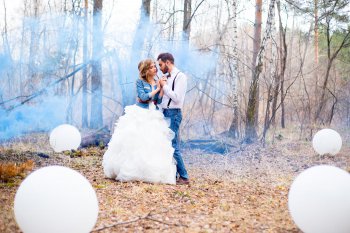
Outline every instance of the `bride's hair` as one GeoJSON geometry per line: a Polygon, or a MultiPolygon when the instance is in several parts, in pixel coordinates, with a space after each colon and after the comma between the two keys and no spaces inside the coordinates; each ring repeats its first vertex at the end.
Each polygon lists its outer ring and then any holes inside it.
{"type": "Polygon", "coordinates": [[[148,75],[148,71],[153,63],[155,66],[155,62],[151,59],[146,59],[138,63],[139,74],[139,77],[143,80],[147,82],[150,82],[153,77],[152,77],[148,75]]]}

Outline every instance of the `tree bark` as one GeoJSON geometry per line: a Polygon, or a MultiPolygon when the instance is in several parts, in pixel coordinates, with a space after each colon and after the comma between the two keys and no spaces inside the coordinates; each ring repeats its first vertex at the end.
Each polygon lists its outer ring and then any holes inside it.
{"type": "MultiPolygon", "coordinates": [[[[256,61],[258,53],[260,48],[261,42],[262,19],[262,0],[256,0],[255,20],[254,29],[254,35],[253,50],[252,71],[252,76],[254,76],[255,71],[254,67],[256,66],[256,61]]],[[[254,125],[255,129],[258,125],[259,113],[259,104],[260,104],[259,100],[259,96],[260,92],[259,83],[257,83],[256,90],[256,95],[255,100],[256,98],[254,117],[254,125]]]]}
{"type": "Polygon", "coordinates": [[[93,16],[93,48],[91,78],[91,93],[92,91],[91,100],[90,127],[95,129],[103,127],[102,99],[102,68],[101,59],[103,51],[103,42],[102,21],[101,23],[102,17],[102,7],[103,0],[94,0],[93,16]]]}
{"type": "Polygon", "coordinates": [[[187,46],[188,47],[189,40],[190,36],[191,26],[191,0],[185,0],[184,3],[184,11],[183,28],[183,39],[187,46]]]}
{"type": "MultiPolygon", "coordinates": [[[[287,54],[286,33],[286,28],[283,28],[280,5],[280,0],[276,1],[278,15],[279,23],[279,36],[280,40],[279,51],[279,73],[277,74],[275,82],[276,84],[274,91],[273,101],[272,108],[272,123],[275,124],[275,118],[277,110],[277,102],[279,93],[283,94],[283,93],[280,88],[280,86],[282,86],[284,82],[284,78],[286,67],[287,54]]],[[[285,122],[283,122],[284,126],[285,122]]]]}
{"type": "Polygon", "coordinates": [[[239,118],[238,109],[238,97],[237,92],[238,78],[238,61],[237,44],[238,40],[237,25],[237,1],[233,0],[232,9],[233,9],[232,16],[233,37],[232,35],[233,41],[233,55],[229,67],[231,71],[233,83],[232,89],[233,97],[233,115],[231,124],[229,130],[229,135],[230,135],[234,138],[239,138],[239,129],[238,122],[239,118]]]}
{"type": "Polygon", "coordinates": [[[317,97],[319,81],[318,78],[319,80],[317,69],[319,61],[319,39],[318,24],[319,26],[318,19],[318,0],[314,0],[314,63],[315,69],[314,73],[315,83],[315,99],[316,97],[315,103],[317,103],[317,97]]]}
{"type": "Polygon", "coordinates": [[[138,77],[137,65],[141,57],[143,56],[142,53],[144,49],[144,45],[149,37],[148,24],[150,20],[150,4],[151,0],[142,0],[142,3],[140,11],[140,18],[136,29],[131,51],[131,54],[128,71],[131,71],[126,74],[124,79],[124,83],[121,87],[123,95],[122,98],[123,107],[135,103],[136,96],[135,87],[135,81],[138,77]]]}
{"type": "MultiPolygon", "coordinates": [[[[87,70],[87,66],[85,66],[82,73],[82,128],[87,128],[88,126],[88,118],[87,99],[87,75],[88,71],[87,70]]],[[[84,0],[84,17],[83,44],[83,63],[87,65],[88,59],[88,45],[87,41],[88,31],[88,16],[87,18],[88,10],[88,0],[84,0]]]]}
{"type": "Polygon", "coordinates": [[[267,54],[266,56],[269,64],[265,65],[267,66],[265,73],[267,73],[266,81],[267,88],[266,107],[264,120],[264,124],[261,141],[265,143],[267,133],[270,128],[271,124],[275,124],[275,116],[279,87],[278,62],[280,58],[277,52],[278,45],[276,43],[276,24],[274,18],[271,21],[271,39],[269,44],[269,48],[270,54],[267,54]],[[277,95],[276,93],[277,90],[277,95]]]}
{"type": "MultiPolygon", "coordinates": [[[[36,55],[38,51],[39,38],[38,37],[38,17],[39,5],[38,0],[34,0],[33,6],[34,10],[33,15],[34,20],[31,25],[30,41],[29,54],[29,75],[31,79],[34,79],[36,75],[35,60],[36,62],[36,55]]],[[[31,80],[31,83],[34,83],[34,81],[32,82],[31,80]]]]}
{"type": "Polygon", "coordinates": [[[262,15],[262,0],[256,0],[255,11],[254,35],[253,44],[253,51],[252,66],[251,64],[252,70],[252,81],[249,90],[249,96],[247,109],[246,116],[246,126],[245,139],[249,141],[257,139],[256,127],[258,119],[258,111],[259,105],[258,101],[259,95],[258,80],[256,79],[256,75],[258,71],[259,67],[257,65],[257,58],[259,50],[261,43],[261,37],[262,15]]]}
{"type": "MultiPolygon", "coordinates": [[[[284,102],[284,98],[282,97],[283,93],[280,87],[283,83],[286,66],[287,53],[286,36],[286,28],[283,28],[281,17],[280,1],[276,0],[276,4],[277,8],[279,24],[279,36],[280,42],[278,48],[278,61],[276,65],[278,68],[274,70],[271,75],[274,79],[273,84],[268,90],[268,98],[265,117],[263,135],[262,139],[265,140],[266,134],[272,124],[274,127],[276,124],[275,119],[276,121],[276,116],[278,108],[284,102]],[[281,103],[277,106],[279,94],[281,97],[281,103]],[[270,103],[272,100],[272,104],[270,103]],[[271,110],[269,109],[271,106],[271,110]]],[[[276,51],[273,49],[271,60],[275,57],[277,57],[275,53],[276,51]]],[[[273,66],[273,62],[271,62],[271,66],[273,66]]],[[[274,41],[274,39],[271,40],[274,41]]]]}
{"type": "MultiPolygon", "coordinates": [[[[259,51],[257,57],[256,64],[253,68],[253,72],[251,84],[250,83],[248,102],[246,113],[246,118],[245,137],[244,142],[250,143],[256,141],[258,137],[256,129],[257,120],[256,116],[256,112],[258,105],[258,100],[257,98],[259,77],[262,71],[263,65],[262,61],[265,48],[267,40],[270,38],[272,20],[274,20],[274,10],[275,0],[270,0],[269,11],[267,19],[266,28],[264,33],[264,37],[261,43],[259,51]]],[[[261,0],[257,0],[257,3],[261,0]]]]}
{"type": "Polygon", "coordinates": [[[326,72],[324,81],[321,90],[321,95],[317,110],[315,116],[315,121],[317,121],[320,123],[324,123],[324,121],[321,116],[322,111],[326,103],[326,94],[330,73],[330,71],[333,63],[335,59],[338,55],[342,48],[343,48],[350,45],[350,28],[348,31],[345,35],[343,40],[339,46],[334,52],[335,53],[331,54],[331,47],[332,47],[331,43],[332,39],[331,32],[330,33],[331,27],[330,20],[329,20],[326,25],[326,30],[327,50],[327,59],[328,57],[326,72]]]}

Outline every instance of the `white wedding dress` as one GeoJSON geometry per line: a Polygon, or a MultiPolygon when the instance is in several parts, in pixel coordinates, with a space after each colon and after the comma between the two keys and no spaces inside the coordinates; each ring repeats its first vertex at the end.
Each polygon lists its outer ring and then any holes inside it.
{"type": "Polygon", "coordinates": [[[125,109],[125,114],[118,119],[114,132],[108,146],[108,148],[103,157],[103,166],[104,172],[107,177],[122,181],[130,181],[135,180],[156,183],[176,184],[176,166],[173,157],[174,150],[172,146],[171,141],[174,136],[173,132],[169,127],[168,123],[161,112],[155,109],[155,105],[150,102],[149,109],[145,109],[136,105],[127,106],[125,109]]]}

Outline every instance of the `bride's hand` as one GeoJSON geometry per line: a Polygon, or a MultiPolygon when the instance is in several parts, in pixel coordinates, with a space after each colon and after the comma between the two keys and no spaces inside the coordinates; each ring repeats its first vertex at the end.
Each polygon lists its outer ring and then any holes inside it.
{"type": "Polygon", "coordinates": [[[160,90],[161,89],[161,85],[159,80],[157,80],[157,90],[160,90]]]}
{"type": "Polygon", "coordinates": [[[162,78],[159,80],[161,88],[165,85],[166,81],[166,79],[162,78]]]}

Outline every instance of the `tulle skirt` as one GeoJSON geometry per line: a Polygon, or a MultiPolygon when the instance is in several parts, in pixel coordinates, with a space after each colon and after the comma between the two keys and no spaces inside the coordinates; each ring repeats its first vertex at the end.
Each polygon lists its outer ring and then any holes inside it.
{"type": "Polygon", "coordinates": [[[171,141],[174,136],[173,132],[169,127],[169,122],[165,120],[164,116],[160,111],[156,110],[154,105],[150,103],[150,109],[145,109],[135,105],[125,107],[125,114],[118,119],[114,132],[108,146],[108,148],[103,157],[103,166],[104,172],[107,177],[122,181],[127,181],[136,180],[155,183],[159,183],[176,184],[176,166],[173,157],[174,150],[172,146],[171,141]]]}

